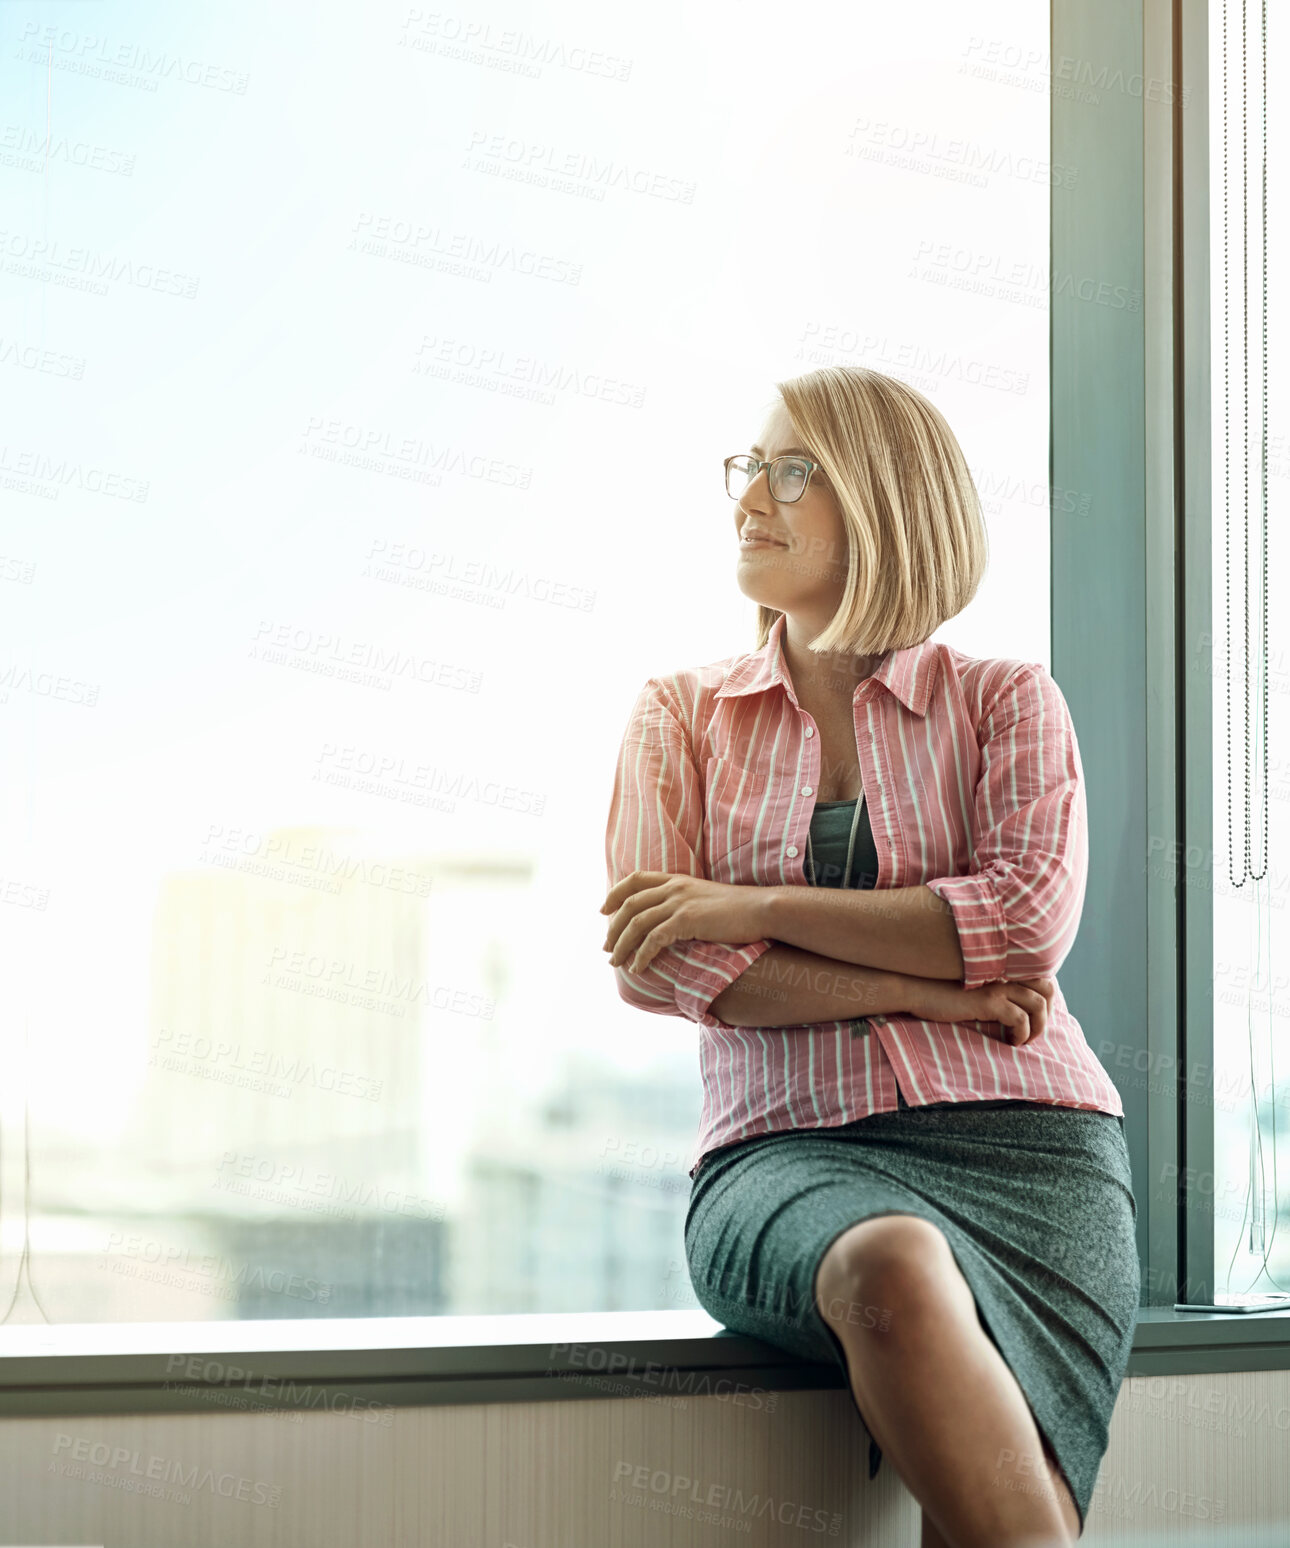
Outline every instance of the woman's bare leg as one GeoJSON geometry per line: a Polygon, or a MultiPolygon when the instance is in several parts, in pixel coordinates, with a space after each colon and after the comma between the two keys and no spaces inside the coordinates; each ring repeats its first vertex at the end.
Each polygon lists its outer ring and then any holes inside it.
{"type": "MultiPolygon", "coordinates": [[[[1072,1540],[1077,1540],[1080,1534],[1078,1512],[1055,1457],[1045,1438],[1043,1444],[1051,1483],[1056,1496],[1062,1503],[1063,1514],[1072,1540]]],[[[924,1509],[921,1513],[921,1532],[919,1548],[957,1548],[940,1531],[924,1509]]]]}
{"type": "Polygon", "coordinates": [[[1050,1465],[1043,1440],[1015,1377],[978,1319],[974,1298],[943,1233],[928,1220],[894,1213],[860,1222],[836,1239],[818,1267],[815,1302],[845,1351],[852,1390],[865,1421],[947,1548],[1056,1548],[1078,1538],[1078,1513],[1058,1469],[1050,1465]]]}
{"type": "Polygon", "coordinates": [[[952,1544],[943,1536],[924,1510],[921,1515],[921,1531],[919,1548],[955,1548],[952,1544]]]}

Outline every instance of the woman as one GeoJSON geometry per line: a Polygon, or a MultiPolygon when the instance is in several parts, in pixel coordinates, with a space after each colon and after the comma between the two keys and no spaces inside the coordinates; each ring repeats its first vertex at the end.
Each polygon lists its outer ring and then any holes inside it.
{"type": "Polygon", "coordinates": [[[1040,663],[971,657],[928,637],[974,597],[986,562],[986,538],[975,490],[957,439],[933,404],[899,381],[865,369],[828,367],[783,383],[756,445],[726,463],[739,547],[738,585],[758,606],[758,650],[648,680],[634,707],[618,761],[607,834],[607,950],[628,1003],[698,1022],[704,1103],[685,1230],[688,1269],[700,1304],[727,1327],[842,1368],[870,1439],[870,1477],[886,1452],[923,1509],[922,1546],[1070,1542],[1081,1536],[1131,1344],[1140,1292],[1133,1195],[1120,1100],[1054,980],[1077,932],[1087,873],[1086,808],[1077,742],[1063,695],[1040,663]]]}

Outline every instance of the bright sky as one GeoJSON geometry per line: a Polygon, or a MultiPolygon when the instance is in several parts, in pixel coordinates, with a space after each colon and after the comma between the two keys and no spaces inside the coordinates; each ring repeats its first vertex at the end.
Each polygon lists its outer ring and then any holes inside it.
{"type": "Polygon", "coordinates": [[[155,902],[163,877],[203,866],[211,832],[340,827],[391,858],[461,852],[533,861],[536,891],[511,934],[515,981],[533,1020],[513,1030],[528,1059],[579,1043],[633,1064],[694,1049],[691,1028],[631,1011],[614,996],[600,954],[604,827],[618,738],[646,676],[751,649],[755,609],[734,584],[733,522],[719,463],[754,439],[775,381],[829,360],[891,371],[928,393],[960,435],[988,511],[993,561],[976,603],[942,633],[966,651],[1048,660],[1047,253],[1050,190],[1043,8],[995,3],[986,27],[955,3],[798,9],[786,40],[780,6],[663,4],[628,15],[588,4],[499,4],[482,14],[398,6],[6,4],[0,18],[3,341],[4,429],[5,521],[0,596],[5,880],[49,892],[45,909],[7,908],[10,1056],[25,1008],[41,1125],[111,1134],[144,1073],[155,902]],[[379,761],[514,788],[513,807],[467,796],[441,812],[313,776],[320,769],[358,777],[379,761]],[[373,685],[308,669],[382,654],[402,667],[373,685]],[[374,562],[410,582],[453,577],[477,590],[455,596],[367,572],[374,562]],[[376,460],[365,468],[333,459],[356,445],[376,460]],[[282,639],[284,661],[254,652],[282,639]]]}

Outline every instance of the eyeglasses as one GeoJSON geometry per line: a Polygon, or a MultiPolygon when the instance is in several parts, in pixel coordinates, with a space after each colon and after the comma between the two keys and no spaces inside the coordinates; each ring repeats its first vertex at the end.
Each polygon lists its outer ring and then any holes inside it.
{"type": "Polygon", "coordinates": [[[821,468],[821,464],[799,456],[781,456],[764,462],[747,453],[726,458],[724,462],[727,494],[734,499],[738,500],[763,468],[769,468],[769,489],[772,499],[779,503],[792,503],[800,499],[813,472],[821,468]]]}

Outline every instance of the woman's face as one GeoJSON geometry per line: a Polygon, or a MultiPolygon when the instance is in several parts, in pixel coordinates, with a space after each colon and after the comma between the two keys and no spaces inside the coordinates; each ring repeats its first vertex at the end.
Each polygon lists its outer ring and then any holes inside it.
{"type": "MultiPolygon", "coordinates": [[[[846,534],[840,507],[822,469],[814,469],[799,500],[782,505],[769,494],[769,469],[762,468],[736,503],[734,516],[739,549],[737,584],[749,600],[809,620],[820,618],[819,629],[833,615],[843,595],[848,563],[846,534]],[[760,546],[747,540],[755,534],[771,541],[772,546],[760,546]]],[[[747,450],[763,462],[785,454],[811,455],[798,439],[783,401],[778,402],[767,417],[757,442],[747,450]]]]}

